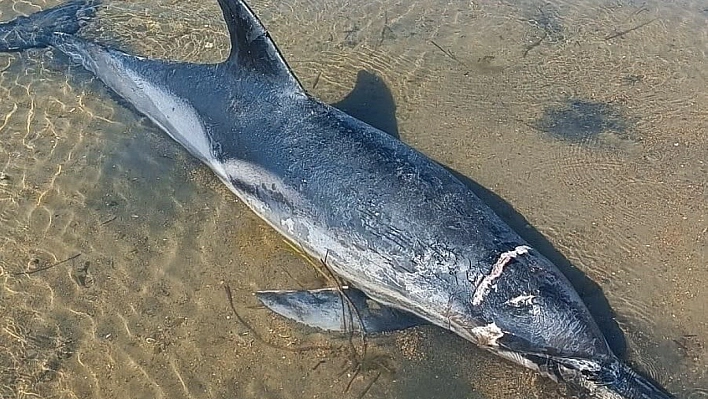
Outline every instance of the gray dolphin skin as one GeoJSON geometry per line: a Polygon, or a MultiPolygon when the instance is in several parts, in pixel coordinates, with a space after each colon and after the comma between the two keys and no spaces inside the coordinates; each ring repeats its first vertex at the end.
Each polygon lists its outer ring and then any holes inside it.
{"type": "Polygon", "coordinates": [[[84,67],[214,171],[220,180],[272,227],[311,256],[321,260],[347,284],[344,295],[340,289],[312,291],[268,291],[257,294],[268,307],[285,316],[322,329],[341,330],[352,327],[374,332],[394,330],[428,322],[449,330],[487,350],[599,398],[658,399],[673,397],[656,383],[632,370],[615,356],[580,297],[554,264],[536,251],[449,171],[408,145],[308,95],[293,74],[262,24],[243,1],[219,0],[229,31],[232,49],[229,58],[218,64],[189,64],[136,57],[77,36],[81,26],[94,15],[99,1],[72,2],[0,25],[0,51],[20,51],[30,48],[53,47],[84,67]],[[344,317],[342,309],[350,310],[350,317],[344,317]]]}

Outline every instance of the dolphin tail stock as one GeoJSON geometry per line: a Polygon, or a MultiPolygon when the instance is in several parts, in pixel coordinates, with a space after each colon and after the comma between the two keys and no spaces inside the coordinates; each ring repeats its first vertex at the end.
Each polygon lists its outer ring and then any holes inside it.
{"type": "Polygon", "coordinates": [[[558,373],[561,378],[572,386],[588,391],[594,397],[605,399],[674,399],[675,397],[669,393],[653,380],[638,373],[626,364],[615,358],[589,368],[579,367],[575,364],[564,362],[559,362],[558,373]]]}
{"type": "Polygon", "coordinates": [[[8,22],[0,24],[0,52],[17,52],[32,48],[43,48],[51,45],[55,33],[75,34],[91,19],[95,16],[96,9],[100,4],[100,0],[72,0],[56,7],[37,12],[27,16],[22,16],[8,22]]]}

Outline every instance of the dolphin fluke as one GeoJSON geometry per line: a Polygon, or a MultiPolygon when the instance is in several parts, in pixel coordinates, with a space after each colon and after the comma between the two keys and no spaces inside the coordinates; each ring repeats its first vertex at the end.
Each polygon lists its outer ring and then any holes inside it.
{"type": "Polygon", "coordinates": [[[32,48],[42,48],[50,45],[53,34],[58,33],[74,34],[91,19],[95,16],[96,7],[100,4],[100,0],[74,0],[53,8],[32,14],[26,17],[19,17],[9,22],[0,25],[0,52],[9,52],[20,51],[32,48]]]}

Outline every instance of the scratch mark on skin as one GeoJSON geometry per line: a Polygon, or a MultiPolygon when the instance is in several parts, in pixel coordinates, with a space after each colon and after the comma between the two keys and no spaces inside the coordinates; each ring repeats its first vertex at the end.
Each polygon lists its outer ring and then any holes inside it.
{"type": "Polygon", "coordinates": [[[518,256],[527,254],[531,248],[527,246],[518,246],[513,250],[502,253],[497,261],[493,266],[489,275],[485,276],[477,286],[473,295],[472,302],[473,306],[479,306],[491,289],[496,279],[498,279],[503,271],[505,266],[518,256]]]}
{"type": "Polygon", "coordinates": [[[294,228],[295,224],[293,220],[290,218],[286,219],[281,221],[281,225],[285,227],[289,233],[294,234],[294,228]]]}
{"type": "Polygon", "coordinates": [[[530,295],[523,295],[510,299],[505,303],[515,307],[530,306],[534,303],[532,302],[535,297],[535,295],[534,295],[528,294],[530,295]]]}

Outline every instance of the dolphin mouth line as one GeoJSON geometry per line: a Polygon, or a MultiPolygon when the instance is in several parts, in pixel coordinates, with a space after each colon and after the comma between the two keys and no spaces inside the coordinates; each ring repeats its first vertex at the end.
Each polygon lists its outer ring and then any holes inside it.
{"type": "Polygon", "coordinates": [[[514,247],[513,250],[502,253],[499,258],[493,266],[489,274],[482,279],[477,286],[473,295],[472,301],[472,305],[479,306],[491,290],[495,281],[499,278],[507,265],[518,256],[524,255],[528,254],[531,249],[531,247],[525,245],[514,247]]]}

